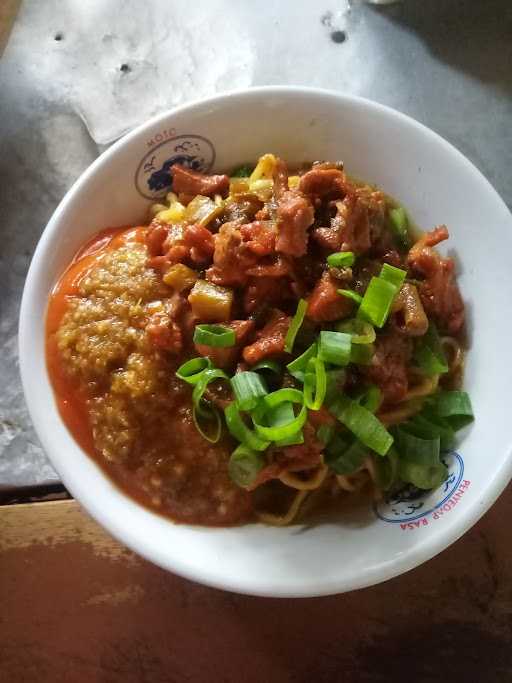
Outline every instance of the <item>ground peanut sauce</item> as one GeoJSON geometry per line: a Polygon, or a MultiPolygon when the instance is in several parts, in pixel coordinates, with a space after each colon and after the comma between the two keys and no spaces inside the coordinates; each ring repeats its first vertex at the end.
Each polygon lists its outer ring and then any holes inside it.
{"type": "MultiPolygon", "coordinates": [[[[206,525],[227,525],[247,520],[251,515],[250,495],[236,487],[236,497],[228,504],[228,510],[221,519],[213,507],[213,499],[209,509],[205,506],[204,491],[197,507],[197,513],[190,512],[190,506],[194,505],[194,485],[197,492],[201,490],[197,467],[190,468],[190,448],[183,443],[183,449],[174,445],[173,452],[174,463],[181,463],[190,470],[188,488],[191,500],[186,517],[180,514],[179,503],[168,498],[156,504],[153,496],[144,489],[142,478],[137,470],[122,464],[107,462],[95,447],[87,405],[88,394],[82,383],[67,372],[57,345],[56,333],[67,310],[69,297],[80,295],[79,288],[81,280],[89,273],[106,251],[113,250],[130,243],[144,243],[147,227],[128,228],[108,228],[99,232],[77,252],[70,265],[56,284],[49,298],[46,320],[46,362],[58,409],[62,419],[78,444],[109,476],[123,491],[143,505],[173,520],[206,525]]],[[[207,442],[201,443],[198,434],[194,433],[186,440],[194,452],[211,450],[212,446],[207,442]]],[[[223,471],[217,478],[211,478],[211,488],[226,484],[226,475],[223,471]]]]}

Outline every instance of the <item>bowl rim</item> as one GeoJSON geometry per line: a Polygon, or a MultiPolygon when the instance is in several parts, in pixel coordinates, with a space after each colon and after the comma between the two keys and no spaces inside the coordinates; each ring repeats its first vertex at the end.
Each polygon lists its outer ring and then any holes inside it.
{"type": "MultiPolygon", "coordinates": [[[[141,556],[163,568],[185,578],[213,587],[250,595],[270,597],[310,597],[330,595],[378,584],[408,571],[427,561],[451,545],[475,524],[494,503],[512,478],[512,450],[509,449],[501,465],[493,471],[483,492],[449,525],[438,529],[411,552],[380,563],[357,576],[332,580],[304,580],[302,589],[288,590],[263,578],[256,581],[225,579],[216,570],[210,571],[205,565],[193,568],[168,553],[155,553],[155,549],[146,539],[134,534],[97,502],[96,498],[70,476],[61,471],[52,454],[52,449],[46,437],[46,431],[30,387],[36,377],[30,376],[27,359],[30,352],[30,319],[31,303],[37,282],[36,275],[39,262],[58,229],[62,215],[89,179],[121,149],[152,128],[172,116],[230,102],[238,98],[287,95],[298,95],[306,98],[317,97],[334,99],[340,104],[355,104],[393,117],[401,123],[415,129],[454,156],[493,197],[494,202],[504,210],[507,218],[511,217],[508,207],[492,185],[471,161],[443,137],[415,119],[393,108],[366,98],[322,88],[288,85],[271,85],[234,90],[210,97],[196,100],[162,112],[125,134],[94,160],[70,187],[50,218],[36,246],[25,281],[19,316],[19,362],[23,391],[32,423],[47,455],[66,487],[91,516],[115,538],[141,556]]],[[[121,496],[145,509],[112,483],[121,496]]],[[[104,478],[109,479],[100,467],[94,463],[104,478]]],[[[185,527],[198,528],[193,525],[179,525],[185,527]]],[[[40,372],[47,372],[44,366],[40,372]]]]}

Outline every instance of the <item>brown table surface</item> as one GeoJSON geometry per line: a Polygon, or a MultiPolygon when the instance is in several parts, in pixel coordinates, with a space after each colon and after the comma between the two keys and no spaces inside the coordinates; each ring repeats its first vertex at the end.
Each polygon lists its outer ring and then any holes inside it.
{"type": "Polygon", "coordinates": [[[0,681],[8,683],[25,681],[114,682],[267,682],[325,683],[329,681],[379,683],[386,681],[505,683],[512,680],[512,545],[509,538],[512,515],[512,488],[508,489],[487,515],[457,543],[418,569],[378,586],[347,594],[317,599],[264,599],[235,595],[197,585],[167,573],[136,556],[106,535],[72,500],[0,506],[0,681]]]}

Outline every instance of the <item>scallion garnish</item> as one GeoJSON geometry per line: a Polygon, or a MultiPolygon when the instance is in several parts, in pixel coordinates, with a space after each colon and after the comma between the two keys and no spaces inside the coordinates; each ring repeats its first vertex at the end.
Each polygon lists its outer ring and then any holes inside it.
{"type": "Polygon", "coordinates": [[[303,393],[296,389],[288,388],[284,388],[271,393],[264,397],[258,406],[253,410],[251,415],[256,431],[261,438],[271,441],[278,441],[292,437],[300,431],[304,425],[307,418],[307,409],[304,403],[303,393]],[[288,422],[284,424],[281,422],[282,418],[282,412],[273,410],[279,405],[286,402],[290,402],[301,406],[297,416],[293,411],[293,418],[288,422]]]}
{"type": "Polygon", "coordinates": [[[326,376],[327,384],[326,395],[323,403],[328,406],[342,393],[346,378],[346,371],[340,367],[336,369],[331,369],[326,371],[326,376]]]}
{"type": "Polygon", "coordinates": [[[401,456],[409,461],[419,465],[430,466],[439,464],[440,448],[440,436],[433,436],[429,439],[419,435],[422,430],[416,430],[413,424],[404,423],[393,430],[395,438],[395,445],[401,456]]]}
{"type": "Polygon", "coordinates": [[[210,406],[202,406],[200,410],[198,406],[194,405],[192,412],[193,421],[196,428],[203,437],[204,438],[211,443],[215,443],[219,441],[222,430],[221,418],[217,409],[210,406]]]}
{"type": "Polygon", "coordinates": [[[380,406],[382,399],[382,392],[376,385],[371,385],[358,397],[357,402],[362,406],[372,413],[375,414],[380,406]]]}
{"type": "Polygon", "coordinates": [[[228,470],[230,477],[235,484],[241,487],[246,488],[254,482],[258,474],[265,464],[265,459],[259,452],[252,450],[243,444],[240,444],[232,453],[228,466],[228,470]]]}
{"type": "Polygon", "coordinates": [[[349,289],[338,289],[337,292],[340,295],[353,301],[358,305],[362,304],[363,297],[353,290],[349,289]]]}
{"type": "MultiPolygon", "coordinates": [[[[287,424],[293,420],[295,416],[293,405],[290,401],[285,401],[274,406],[269,412],[268,417],[267,415],[268,422],[272,424],[274,428],[287,424]]],[[[303,433],[301,429],[300,431],[290,436],[275,441],[274,444],[277,447],[282,447],[304,443],[303,433]]]]}
{"type": "Polygon", "coordinates": [[[390,490],[396,482],[398,475],[398,466],[399,460],[398,455],[394,447],[391,447],[385,457],[378,457],[373,459],[376,477],[376,481],[378,488],[384,491],[390,490]]]}
{"type": "Polygon", "coordinates": [[[420,489],[428,490],[436,488],[442,484],[446,479],[449,473],[446,467],[442,462],[436,465],[428,466],[420,465],[405,459],[399,457],[398,464],[398,476],[403,482],[410,483],[420,489]]]}
{"type": "Polygon", "coordinates": [[[240,442],[244,444],[252,450],[261,451],[265,450],[271,443],[267,440],[263,439],[253,430],[248,427],[243,418],[235,402],[232,402],[225,408],[224,412],[226,424],[231,435],[240,442]]]}
{"type": "Polygon", "coordinates": [[[208,412],[203,405],[203,396],[209,383],[218,379],[228,380],[229,379],[226,373],[220,369],[216,368],[211,368],[203,371],[198,381],[195,385],[192,394],[192,401],[197,411],[206,416],[208,412]]]}
{"type": "Polygon", "coordinates": [[[383,279],[392,284],[399,290],[403,283],[406,277],[407,273],[406,271],[395,267],[387,263],[384,263],[381,270],[379,277],[383,279]]]}
{"type": "Polygon", "coordinates": [[[329,331],[324,330],[320,332],[318,351],[318,357],[328,363],[339,366],[345,366],[350,362],[351,346],[351,335],[346,333],[329,331]]]}
{"type": "Polygon", "coordinates": [[[276,360],[266,359],[259,362],[252,366],[251,370],[254,372],[259,371],[265,371],[267,370],[276,375],[282,375],[282,369],[280,365],[276,360]]]}
{"type": "Polygon", "coordinates": [[[198,357],[189,360],[182,364],[176,371],[176,376],[183,381],[194,386],[198,382],[204,371],[212,368],[212,364],[209,358],[203,357],[198,357]]]}
{"type": "Polygon", "coordinates": [[[327,257],[327,262],[329,266],[339,268],[346,267],[350,267],[354,264],[355,260],[355,253],[348,251],[346,252],[339,252],[331,254],[327,257]]]}
{"type": "Polygon", "coordinates": [[[284,350],[288,353],[292,352],[296,336],[304,320],[308,304],[306,300],[300,299],[294,316],[291,322],[285,338],[285,343],[284,350]]]}
{"type": "Polygon", "coordinates": [[[452,428],[456,431],[466,426],[474,420],[474,416],[471,401],[467,392],[461,391],[446,391],[438,394],[433,398],[435,401],[435,411],[437,415],[447,421],[452,428]]]}
{"type": "Polygon", "coordinates": [[[433,434],[429,437],[422,428],[409,422],[398,426],[394,430],[396,447],[400,455],[399,462],[399,476],[404,482],[411,483],[420,489],[429,489],[439,486],[447,477],[447,468],[440,460],[440,436],[433,434]]]}
{"type": "Polygon", "coordinates": [[[397,292],[396,286],[380,277],[372,277],[363,298],[357,314],[358,318],[364,319],[379,328],[383,327],[387,319],[395,296],[397,292]]]}
{"type": "Polygon", "coordinates": [[[216,348],[224,348],[233,346],[236,340],[235,331],[223,325],[217,324],[200,324],[195,327],[193,339],[194,343],[197,344],[204,345],[216,348]]]}
{"type": "Polygon", "coordinates": [[[393,442],[393,438],[380,421],[369,410],[350,398],[343,396],[335,400],[330,407],[331,413],[341,422],[364,444],[376,452],[380,455],[385,455],[389,449],[393,442]]]}
{"type": "Polygon", "coordinates": [[[303,392],[304,392],[304,403],[308,409],[318,411],[321,407],[325,398],[327,387],[327,380],[324,362],[320,357],[314,357],[309,360],[306,367],[303,392]]]}
{"type": "Polygon", "coordinates": [[[424,374],[429,376],[446,373],[449,369],[448,365],[435,324],[430,321],[427,333],[418,339],[414,353],[414,359],[418,366],[424,374]]]}
{"type": "Polygon", "coordinates": [[[235,374],[230,380],[239,409],[245,411],[253,409],[261,398],[268,393],[267,389],[263,380],[258,373],[251,371],[244,371],[235,374]]]}
{"type": "Polygon", "coordinates": [[[359,345],[353,344],[351,347],[350,358],[350,362],[360,365],[370,365],[375,351],[374,345],[372,344],[359,345]]]}
{"type": "Polygon", "coordinates": [[[376,338],[376,333],[374,327],[368,322],[359,318],[355,318],[341,322],[336,325],[336,331],[343,332],[351,335],[352,344],[370,344],[374,342],[376,338]]]}
{"type": "Polygon", "coordinates": [[[309,359],[317,355],[318,347],[317,343],[314,343],[299,356],[288,364],[286,367],[290,375],[291,375],[300,382],[304,382],[304,376],[306,367],[309,359]]]}
{"type": "Polygon", "coordinates": [[[406,213],[403,207],[398,207],[396,208],[390,209],[389,214],[391,229],[398,241],[400,246],[407,249],[409,245],[408,221],[406,213]]]}
{"type": "Polygon", "coordinates": [[[348,440],[344,439],[338,434],[331,442],[326,449],[324,457],[327,465],[336,473],[342,475],[350,474],[356,471],[361,465],[364,459],[368,454],[368,448],[355,438],[348,440]]]}
{"type": "Polygon", "coordinates": [[[335,432],[335,430],[333,426],[329,424],[323,424],[316,430],[316,436],[319,441],[325,445],[329,444],[333,437],[335,432]]]}

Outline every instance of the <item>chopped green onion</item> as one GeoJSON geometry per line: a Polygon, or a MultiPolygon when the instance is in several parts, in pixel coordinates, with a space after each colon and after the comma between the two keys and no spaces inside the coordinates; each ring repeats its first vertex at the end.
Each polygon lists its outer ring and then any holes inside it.
{"type": "Polygon", "coordinates": [[[211,443],[215,443],[219,441],[222,430],[222,425],[219,413],[217,409],[211,407],[198,409],[200,408],[194,404],[192,413],[193,421],[196,428],[203,437],[204,438],[211,443]],[[213,423],[208,430],[206,427],[208,422],[213,423]]]}
{"type": "Polygon", "coordinates": [[[304,383],[304,403],[308,409],[318,411],[321,407],[325,398],[327,387],[327,380],[324,362],[321,358],[317,357],[309,359],[306,369],[304,383]]]}
{"type": "Polygon", "coordinates": [[[266,395],[263,399],[263,401],[268,408],[272,408],[284,402],[290,402],[300,404],[302,404],[304,399],[303,394],[300,390],[294,388],[286,387],[266,395]]]}
{"type": "Polygon", "coordinates": [[[389,449],[393,442],[393,438],[380,421],[368,410],[355,401],[344,396],[338,398],[330,407],[331,413],[341,422],[364,444],[381,455],[385,455],[389,449]]]}
{"type": "Polygon", "coordinates": [[[218,324],[199,324],[201,325],[196,325],[193,338],[194,343],[197,344],[218,348],[224,348],[234,346],[236,339],[234,330],[225,326],[218,324]]]}
{"type": "Polygon", "coordinates": [[[327,258],[327,262],[329,266],[338,268],[345,267],[350,267],[354,264],[355,260],[355,253],[348,251],[344,252],[339,252],[331,254],[327,258]]]}
{"type": "Polygon", "coordinates": [[[236,403],[232,402],[225,408],[224,413],[227,427],[231,435],[240,442],[253,450],[262,451],[269,447],[270,442],[262,439],[251,429],[247,426],[237,407],[236,403]]]}
{"type": "Polygon", "coordinates": [[[421,413],[414,416],[405,424],[412,425],[416,433],[425,438],[433,438],[437,436],[440,438],[440,443],[441,449],[449,449],[453,447],[455,440],[455,432],[446,420],[432,413],[425,408],[421,413]]]}
{"type": "Polygon", "coordinates": [[[363,297],[353,290],[349,289],[338,289],[337,292],[338,294],[343,296],[346,298],[350,299],[356,303],[358,305],[362,304],[363,298],[363,297]]]}
{"type": "Polygon", "coordinates": [[[419,435],[420,431],[415,431],[414,426],[406,423],[394,429],[395,441],[396,447],[402,458],[417,465],[428,466],[434,466],[439,464],[440,450],[440,436],[434,436],[431,438],[425,438],[419,435]]]}
{"type": "Polygon", "coordinates": [[[235,178],[249,178],[253,171],[252,167],[248,165],[241,165],[232,172],[230,177],[235,178]]]}
{"type": "Polygon", "coordinates": [[[251,367],[253,372],[267,370],[277,375],[282,375],[282,369],[280,365],[277,361],[269,359],[261,361],[251,367]]]}
{"type": "Polygon", "coordinates": [[[324,400],[324,404],[329,405],[342,393],[346,378],[346,373],[344,369],[331,369],[326,372],[327,385],[326,394],[324,400]]]}
{"type": "Polygon", "coordinates": [[[296,312],[291,322],[285,338],[285,345],[284,350],[288,353],[292,352],[296,336],[304,320],[308,304],[306,300],[300,299],[297,306],[296,312]]]}
{"type": "Polygon", "coordinates": [[[258,373],[251,371],[244,371],[236,374],[230,380],[239,409],[245,411],[253,409],[262,397],[268,393],[267,389],[264,382],[258,373]]]}
{"type": "MultiPolygon", "coordinates": [[[[274,428],[287,424],[295,418],[295,415],[293,405],[289,400],[276,405],[267,412],[267,420],[274,428]]],[[[299,432],[283,439],[276,440],[274,444],[277,447],[281,447],[300,444],[304,442],[303,433],[301,429],[299,432]]]]}
{"type": "Polygon", "coordinates": [[[419,338],[414,353],[414,359],[419,367],[425,375],[431,376],[448,372],[449,368],[440,340],[435,324],[430,322],[426,334],[419,338]]]}
{"type": "Polygon", "coordinates": [[[195,385],[192,394],[192,400],[195,407],[198,412],[206,416],[208,411],[205,410],[202,404],[204,403],[203,398],[204,393],[209,383],[215,380],[220,379],[230,380],[229,379],[225,372],[219,369],[213,368],[204,370],[198,381],[195,385]]]}
{"type": "Polygon", "coordinates": [[[351,335],[352,344],[370,344],[374,342],[376,338],[376,333],[374,327],[368,322],[359,318],[354,318],[350,320],[341,322],[336,325],[336,331],[346,333],[351,335]]]}
{"type": "Polygon", "coordinates": [[[239,486],[245,488],[249,487],[255,480],[260,471],[265,465],[265,457],[260,453],[252,450],[243,444],[240,444],[232,454],[228,466],[228,473],[233,482],[239,486]]]}
{"type": "Polygon", "coordinates": [[[329,424],[323,424],[316,430],[316,437],[320,442],[324,444],[324,446],[328,444],[332,439],[334,435],[335,431],[334,427],[329,424]]]}
{"type": "Polygon", "coordinates": [[[187,382],[188,384],[195,385],[199,380],[205,370],[212,368],[212,364],[209,358],[201,357],[197,357],[185,362],[177,369],[176,376],[183,381],[187,382]]]}
{"type": "Polygon", "coordinates": [[[441,485],[446,479],[448,475],[448,471],[445,465],[441,461],[438,465],[426,466],[417,464],[403,459],[399,459],[398,464],[398,476],[403,482],[412,484],[418,488],[426,490],[434,489],[441,485]]]}
{"type": "Polygon", "coordinates": [[[389,214],[391,229],[394,235],[397,239],[400,245],[404,248],[408,248],[410,240],[409,241],[408,222],[407,216],[403,207],[398,207],[390,210],[389,214]]]}
{"type": "Polygon", "coordinates": [[[381,329],[387,320],[393,301],[397,292],[397,288],[391,283],[379,277],[372,277],[361,303],[357,316],[368,321],[377,327],[381,329]]]}
{"type": "Polygon", "coordinates": [[[370,365],[375,352],[375,348],[373,344],[367,344],[363,345],[359,344],[359,345],[351,345],[350,362],[359,365],[370,365]]]}
{"type": "Polygon", "coordinates": [[[327,448],[324,456],[326,464],[336,473],[342,475],[351,474],[360,468],[364,459],[368,454],[368,449],[359,441],[353,438],[347,442],[338,434],[331,442],[327,448]]]}
{"type": "Polygon", "coordinates": [[[395,449],[392,446],[385,457],[374,457],[373,460],[375,468],[377,486],[380,490],[387,491],[391,489],[397,480],[399,460],[398,455],[395,449]]]}
{"type": "Polygon", "coordinates": [[[304,437],[302,429],[301,431],[294,435],[285,439],[273,442],[275,447],[283,447],[295,445],[299,445],[304,443],[304,437]]]}
{"type": "Polygon", "coordinates": [[[316,343],[314,343],[299,356],[288,364],[286,367],[290,375],[301,382],[304,381],[305,370],[309,359],[317,355],[318,347],[316,343]]]}
{"type": "Polygon", "coordinates": [[[437,415],[447,421],[452,428],[456,431],[466,426],[474,420],[474,416],[470,398],[466,391],[447,391],[440,393],[434,397],[436,401],[435,408],[437,415]]]}
{"type": "Polygon", "coordinates": [[[351,336],[345,333],[322,330],[320,334],[318,350],[318,355],[323,361],[340,366],[345,366],[350,362],[351,344],[351,336]]]}
{"type": "Polygon", "coordinates": [[[408,422],[398,426],[394,430],[396,448],[400,455],[399,464],[399,476],[404,482],[411,483],[420,489],[429,489],[437,487],[447,478],[447,468],[440,460],[440,453],[441,441],[440,434],[426,428],[425,424],[408,422]]]}
{"type": "Polygon", "coordinates": [[[290,388],[284,388],[271,393],[264,397],[260,404],[253,411],[251,416],[257,433],[261,437],[270,441],[280,441],[291,437],[295,435],[301,430],[305,423],[307,418],[307,409],[303,402],[304,400],[303,394],[299,390],[290,388]],[[292,411],[293,417],[287,422],[283,424],[283,412],[274,409],[281,404],[289,402],[302,405],[297,415],[292,411]]]}
{"type": "Polygon", "coordinates": [[[375,414],[380,406],[382,399],[382,394],[380,389],[376,385],[371,385],[356,399],[358,403],[372,413],[375,414]]]}
{"type": "Polygon", "coordinates": [[[407,273],[406,271],[395,267],[389,264],[384,263],[381,270],[379,277],[394,285],[399,290],[403,283],[406,277],[407,273]]]}

